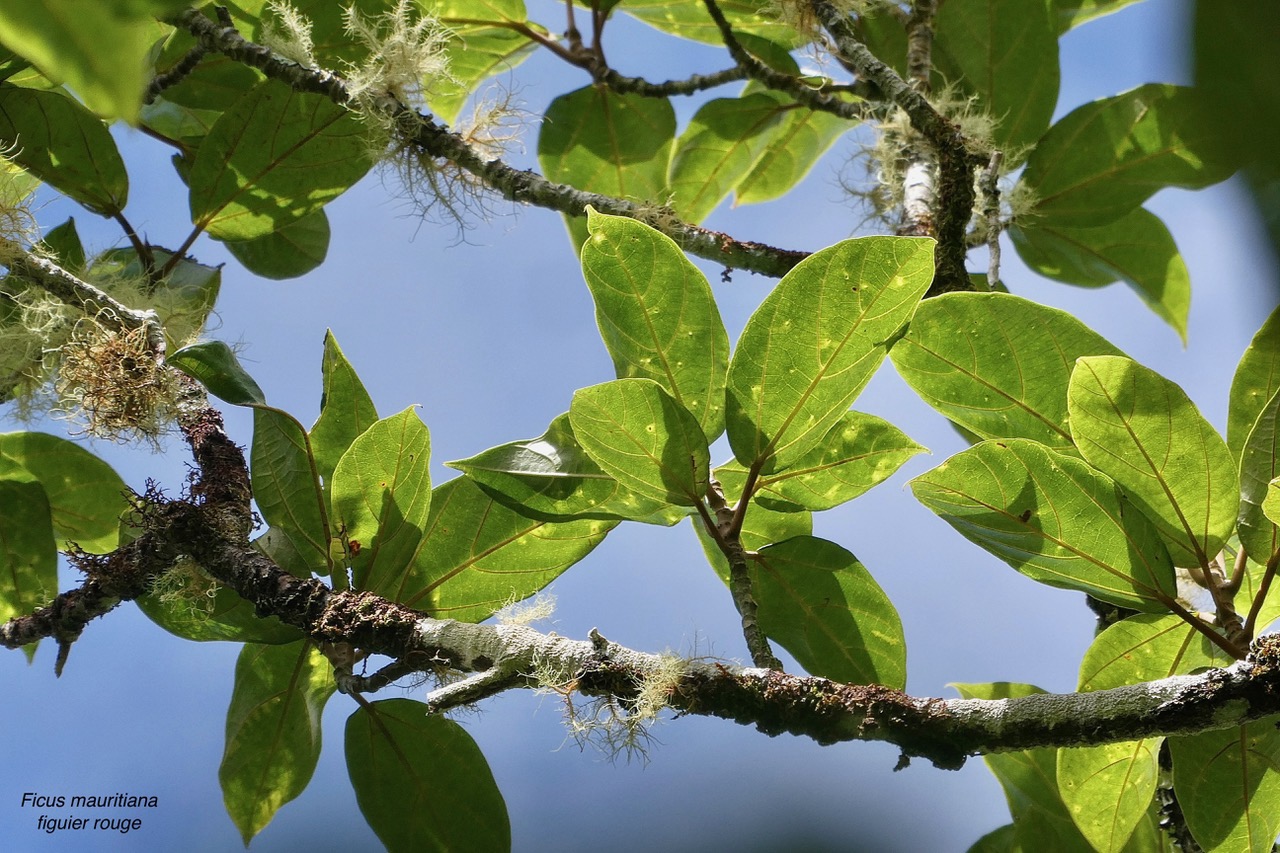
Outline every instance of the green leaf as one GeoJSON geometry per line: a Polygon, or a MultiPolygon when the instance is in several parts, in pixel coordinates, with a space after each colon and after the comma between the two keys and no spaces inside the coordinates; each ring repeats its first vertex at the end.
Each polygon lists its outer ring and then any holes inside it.
{"type": "Polygon", "coordinates": [[[1059,281],[1089,287],[1106,285],[1118,280],[1124,280],[1153,311],[1177,331],[1185,344],[1191,293],[1189,274],[1172,236],[1162,221],[1144,208],[1135,208],[1104,227],[1081,228],[1064,227],[1032,218],[1025,224],[1010,229],[1014,245],[1023,261],[1036,272],[1059,281]]]}
{"type": "Polygon", "coordinates": [[[1017,166],[1048,128],[1058,98],[1059,74],[1057,34],[1051,15],[1054,0],[988,0],[977,2],[942,3],[937,13],[935,51],[939,66],[948,69],[950,82],[958,86],[960,92],[977,98],[977,107],[994,119],[993,146],[1009,154],[1006,166],[1017,166]]]}
{"type": "Polygon", "coordinates": [[[1079,107],[1052,126],[1029,156],[1022,182],[1037,200],[1035,210],[1041,225],[1096,227],[1111,222],[1136,209],[1161,187],[1201,188],[1227,178],[1234,165],[1217,152],[1217,126],[1206,120],[1195,90],[1166,84],[1147,84],[1131,91],[1079,107]]]}
{"type": "Polygon", "coordinates": [[[853,124],[831,113],[803,108],[787,109],[773,130],[751,169],[735,188],[735,204],[753,204],[776,199],[786,194],[807,176],[817,162],[853,124]]]}
{"type": "Polygon", "coordinates": [[[428,431],[411,407],[402,412],[373,424],[354,441],[338,463],[332,477],[332,516],[350,545],[356,588],[384,588],[387,582],[400,579],[416,552],[426,527],[431,499],[428,431]]]}
{"type": "MultiPolygon", "coordinates": [[[[668,99],[618,94],[603,87],[588,86],[555,98],[546,110],[538,140],[538,160],[548,180],[569,184],[579,189],[641,202],[662,200],[665,194],[668,161],[675,134],[675,113],[668,99]]],[[[568,219],[570,233],[576,247],[587,237],[585,221],[568,219]]]]}
{"type": "Polygon", "coordinates": [[[702,105],[677,141],[671,164],[670,185],[673,207],[684,220],[696,223],[706,218],[739,182],[747,178],[773,138],[772,131],[786,113],[795,109],[795,105],[785,106],[785,99],[773,94],[758,93],[741,97],[714,99],[702,105]]]}
{"type": "Polygon", "coordinates": [[[950,293],[922,302],[906,334],[889,353],[896,369],[923,400],[957,425],[982,438],[1029,438],[1059,451],[1073,447],[1067,423],[1066,391],[1076,359],[1083,355],[1120,354],[1117,349],[1070,314],[1011,295],[996,293],[950,293]]]}
{"type": "Polygon", "coordinates": [[[1269,717],[1238,727],[1186,736],[1171,736],[1169,742],[1173,763],[1174,789],[1188,827],[1196,840],[1205,850],[1270,852],[1280,829],[1280,745],[1279,717],[1269,717]]]}
{"type": "MultiPolygon", "coordinates": [[[[366,42],[348,30],[345,15],[347,8],[352,8],[365,20],[375,20],[390,11],[386,0],[353,0],[347,3],[334,3],[329,0],[295,0],[289,4],[310,24],[315,58],[319,66],[325,68],[341,68],[348,64],[358,65],[370,55],[370,49],[366,42]]],[[[279,17],[269,2],[262,0],[229,0],[226,5],[238,30],[250,41],[263,42],[265,31],[269,28],[279,30],[280,24],[279,17]]]]}
{"type": "Polygon", "coordinates": [[[459,477],[434,489],[426,532],[410,570],[397,586],[371,590],[413,607],[424,609],[437,617],[480,622],[508,603],[525,598],[545,587],[567,568],[586,556],[615,524],[593,519],[554,524],[525,518],[495,502],[467,477],[459,477]]]}
{"type": "Polygon", "coordinates": [[[86,267],[86,255],[76,227],[74,218],[68,218],[64,223],[46,232],[42,240],[43,245],[52,255],[58,265],[75,275],[86,267]]]}
{"type": "Polygon", "coordinates": [[[760,506],[784,512],[800,509],[814,511],[827,510],[858,497],[893,474],[907,460],[926,449],[914,442],[891,423],[873,415],[850,411],[845,413],[816,447],[782,473],[763,476],[757,480],[755,500],[760,506]]]}
{"type": "Polygon", "coordinates": [[[319,95],[296,92],[283,82],[267,81],[248,93],[219,118],[200,147],[189,176],[191,220],[219,240],[244,240],[266,235],[318,211],[362,177],[374,162],[367,129],[349,110],[319,95]]]}
{"type": "Polygon", "coordinates": [[[569,416],[574,435],[594,462],[630,490],[662,502],[695,507],[706,494],[709,472],[709,451],[706,438],[695,417],[655,382],[647,379],[621,379],[578,390],[573,396],[569,416]]]}
{"type": "Polygon", "coordinates": [[[255,275],[278,280],[299,277],[315,269],[324,261],[330,243],[330,228],[327,215],[320,209],[265,235],[247,240],[232,240],[225,243],[229,252],[255,275]]]}
{"type": "Polygon", "coordinates": [[[1280,391],[1277,391],[1260,413],[1245,444],[1240,464],[1241,500],[1238,521],[1238,532],[1241,546],[1250,559],[1264,565],[1280,547],[1280,529],[1265,513],[1263,505],[1268,496],[1269,486],[1280,474],[1280,391]]]}
{"type": "Polygon", "coordinates": [[[509,28],[469,22],[475,21],[512,22],[524,24],[541,33],[542,28],[528,20],[524,4],[521,0],[443,0],[432,5],[432,13],[446,23],[449,31],[445,51],[449,61],[449,75],[452,80],[437,80],[427,93],[427,100],[438,116],[447,123],[455,122],[464,103],[479,90],[482,82],[494,75],[511,71],[536,50],[536,44],[524,35],[509,28]]]}
{"type": "Polygon", "coordinates": [[[1227,443],[1235,460],[1240,458],[1247,438],[1264,406],[1280,388],[1280,308],[1276,308],[1270,315],[1256,334],[1241,358],[1234,375],[1230,391],[1227,426],[1227,443]]]}
{"type": "Polygon", "coordinates": [[[511,831],[505,803],[480,748],[459,724],[430,712],[426,705],[409,699],[399,698],[373,702],[359,708],[347,720],[345,735],[346,764],[361,812],[390,853],[402,851],[505,851],[511,848],[511,831]]]}
{"type": "MultiPolygon", "coordinates": [[[[1122,850],[1152,805],[1159,776],[1158,755],[1163,737],[1153,737],[1140,740],[1058,750],[1057,782],[1063,800],[1081,832],[1097,850],[1106,853],[1122,850]]],[[[1178,616],[1137,615],[1110,626],[1095,638],[1081,664],[1079,692],[1107,689],[1182,674],[1218,663],[1208,641],[1178,616]]]]}
{"type": "Polygon", "coordinates": [[[43,181],[98,214],[110,216],[123,210],[128,197],[128,177],[116,144],[103,122],[73,100],[59,93],[24,88],[0,83],[0,143],[13,161],[43,181]]]}
{"type": "MultiPolygon", "coordinates": [[[[120,516],[129,509],[128,488],[111,466],[99,457],[73,442],[49,434],[33,432],[0,433],[0,477],[10,477],[13,466],[30,474],[43,488],[58,548],[65,550],[73,543],[89,553],[108,553],[117,547],[120,516]]],[[[18,479],[27,479],[19,474],[18,479]]]]}
{"type": "Polygon", "coordinates": [[[810,536],[799,536],[762,548],[752,567],[753,588],[759,605],[759,619],[762,629],[794,655],[799,663],[810,673],[847,683],[878,684],[902,690],[906,680],[906,647],[900,619],[888,597],[854,555],[835,543],[810,536]]]}
{"type": "Polygon", "coordinates": [[[619,378],[643,378],[655,381],[697,418],[707,438],[712,441],[723,432],[725,379],[729,356],[728,338],[708,281],[670,238],[630,218],[605,215],[588,208],[588,230],[591,236],[582,248],[582,271],[595,303],[597,322],[619,378]]]}
{"type": "MultiPolygon", "coordinates": [[[[718,27],[702,6],[682,0],[625,0],[621,7],[624,12],[663,32],[689,39],[722,46],[723,40],[718,27]]],[[[780,44],[796,46],[808,40],[782,20],[776,12],[772,13],[753,0],[725,0],[718,4],[734,31],[758,36],[780,44]]]]}
{"type": "Polygon", "coordinates": [[[28,614],[49,603],[58,592],[57,557],[50,504],[40,483],[33,480],[12,478],[13,471],[6,471],[0,478],[0,623],[28,614]]]}
{"type": "Polygon", "coordinates": [[[1071,379],[1067,397],[1071,429],[1080,453],[1090,464],[1114,478],[1132,502],[1154,522],[1177,566],[1201,566],[1218,554],[1235,527],[1238,505],[1239,485],[1235,464],[1224,442],[1178,385],[1129,359],[1117,356],[1080,358],[1071,379]]]}
{"type": "Polygon", "coordinates": [[[1014,824],[1006,824],[984,835],[968,849],[967,853],[1022,853],[1022,849],[1016,839],[1016,828],[1014,824]]]}
{"type": "Polygon", "coordinates": [[[338,344],[331,330],[326,330],[322,366],[323,388],[320,406],[320,413],[309,434],[309,438],[317,469],[328,493],[331,479],[339,460],[357,438],[378,420],[376,408],[366,389],[338,344]]]}
{"type": "Polygon", "coordinates": [[[910,320],[933,277],[933,241],[919,238],[870,237],[845,241],[809,256],[784,277],[750,318],[740,338],[729,369],[726,420],[730,444],[739,463],[769,473],[789,467],[815,447],[844,414],[880,364],[900,329],[910,320]]]}
{"type": "Polygon", "coordinates": [[[471,458],[445,464],[465,473],[487,493],[505,506],[531,518],[547,521],[566,521],[581,518],[610,519],[629,519],[671,525],[688,515],[688,509],[674,507],[626,489],[591,460],[576,439],[566,413],[554,419],[545,433],[537,438],[506,443],[482,452],[471,458]]]}
{"type": "Polygon", "coordinates": [[[1060,34],[1089,21],[1102,16],[1108,15],[1140,0],[1053,0],[1057,11],[1057,27],[1060,34]]]}
{"type": "Polygon", "coordinates": [[[277,409],[260,405],[254,408],[254,433],[250,459],[251,484],[256,504],[263,518],[291,542],[292,547],[318,572],[331,573],[333,558],[330,551],[330,528],[325,508],[325,499],[306,432],[292,416],[277,409]]]}
{"type": "Polygon", "coordinates": [[[283,645],[245,645],[237,662],[233,694],[227,714],[225,752],[218,772],[226,808],[246,844],[269,823],[281,806],[300,795],[313,775],[321,748],[321,714],[325,703],[336,689],[330,664],[309,641],[283,645]]]}
{"type": "Polygon", "coordinates": [[[178,11],[188,4],[174,0],[100,0],[88,3],[68,3],[63,0],[10,0],[0,4],[0,42],[38,66],[44,74],[67,83],[94,111],[108,118],[121,118],[131,122],[136,119],[147,80],[147,66],[152,45],[164,32],[155,19],[178,11]]]}
{"type": "Polygon", "coordinates": [[[1280,525],[1280,479],[1270,481],[1266,495],[1261,505],[1264,515],[1275,524],[1280,525]]]}
{"type": "Polygon", "coordinates": [[[252,406],[265,404],[265,397],[261,389],[241,366],[232,349],[222,341],[208,341],[184,347],[168,357],[167,363],[199,381],[214,395],[233,405],[252,406]]]}
{"type": "MultiPolygon", "coordinates": [[[[187,154],[191,154],[207,135],[221,114],[219,111],[200,109],[173,102],[161,96],[151,103],[143,106],[140,116],[140,124],[149,131],[175,143],[187,154]]],[[[249,88],[257,81],[251,81],[249,88]]]]}
{"type": "Polygon", "coordinates": [[[1171,560],[1154,526],[1132,507],[1111,478],[1072,458],[1025,439],[1003,441],[985,441],[957,454],[909,483],[917,499],[969,539],[1029,577],[1052,586],[1083,591],[1114,604],[1145,611],[1168,612],[1164,602],[1177,595],[1171,560]]]}
{"type": "MultiPolygon", "coordinates": [[[[1093,848],[1078,831],[1059,795],[1056,780],[1057,749],[1039,748],[1027,750],[984,755],[984,760],[1003,788],[1014,820],[1015,849],[1027,851],[1051,850],[1057,853],[1093,853],[1093,848]]],[[[1006,699],[1046,693],[1031,685],[1008,683],[988,684],[951,684],[966,699],[1006,699]]]]}
{"type": "MultiPolygon", "coordinates": [[[[175,85],[165,90],[162,96],[164,100],[190,109],[221,113],[235,106],[244,95],[266,79],[260,71],[223,55],[210,53],[204,56],[194,70],[175,85]]],[[[188,53],[195,44],[194,38],[184,31],[178,31],[171,36],[156,67],[158,74],[168,71],[188,53]]]]}

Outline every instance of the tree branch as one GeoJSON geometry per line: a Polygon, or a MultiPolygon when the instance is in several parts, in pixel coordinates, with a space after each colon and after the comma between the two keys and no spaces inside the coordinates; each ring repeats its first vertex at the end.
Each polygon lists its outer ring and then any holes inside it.
{"type": "MultiPolygon", "coordinates": [[[[728,235],[678,221],[667,211],[623,199],[582,191],[568,185],[552,182],[534,172],[516,169],[498,159],[484,159],[465,139],[388,96],[360,102],[360,109],[374,109],[390,117],[394,127],[404,128],[405,138],[427,155],[446,160],[481,179],[483,183],[510,201],[527,203],[575,216],[585,215],[587,205],[605,213],[630,217],[650,225],[673,239],[685,251],[726,266],[780,278],[810,253],[773,247],[760,243],[736,240],[728,235]]],[[[195,10],[187,10],[171,20],[173,24],[189,31],[207,49],[217,51],[290,85],[294,90],[323,95],[339,105],[357,110],[344,80],[330,71],[305,68],[275,55],[269,48],[247,41],[232,29],[218,26],[195,10]]]]}

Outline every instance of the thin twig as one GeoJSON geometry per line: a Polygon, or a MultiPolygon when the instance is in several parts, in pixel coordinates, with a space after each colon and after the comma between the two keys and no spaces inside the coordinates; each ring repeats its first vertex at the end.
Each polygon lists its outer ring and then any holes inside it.
{"type": "Polygon", "coordinates": [[[149,84],[144,97],[144,104],[152,104],[158,96],[166,90],[178,84],[194,70],[207,52],[207,48],[200,44],[196,44],[168,71],[158,75],[149,84]]]}
{"type": "Polygon", "coordinates": [[[142,241],[131,224],[122,212],[116,212],[113,217],[121,227],[134,250],[147,276],[149,283],[154,285],[157,281],[154,256],[149,246],[142,241]]]}
{"type": "Polygon", "coordinates": [[[1265,566],[1264,573],[1244,624],[1244,631],[1247,638],[1252,639],[1257,629],[1257,621],[1280,563],[1280,550],[1276,550],[1268,560],[1265,566]]]}

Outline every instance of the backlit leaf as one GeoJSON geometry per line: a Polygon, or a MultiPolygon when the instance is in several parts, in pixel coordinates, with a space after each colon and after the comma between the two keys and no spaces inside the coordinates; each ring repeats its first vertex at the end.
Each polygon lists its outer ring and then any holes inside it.
{"type": "Polygon", "coordinates": [[[332,558],[329,546],[331,534],[323,494],[306,432],[294,418],[283,411],[265,406],[256,406],[254,412],[254,434],[250,457],[251,481],[255,502],[263,518],[291,541],[293,548],[321,573],[331,570],[332,558]]]}
{"type": "Polygon", "coordinates": [[[773,137],[772,132],[786,113],[798,109],[795,104],[785,105],[777,95],[758,93],[741,97],[716,99],[708,102],[699,109],[677,141],[671,164],[670,187],[673,195],[672,204],[679,215],[687,221],[697,223],[706,218],[737,184],[749,175],[773,137]]]}
{"type": "Polygon", "coordinates": [[[1057,587],[1083,591],[1114,604],[1145,611],[1167,612],[1164,602],[1177,594],[1171,560],[1154,526],[1130,505],[1113,480],[1078,460],[1024,439],[980,442],[910,482],[915,497],[968,538],[1032,579],[1057,587]]]}
{"type": "Polygon", "coordinates": [[[734,204],[752,204],[772,200],[783,196],[804,179],[822,156],[840,137],[855,125],[832,113],[800,107],[786,111],[770,133],[769,138],[748,174],[736,184],[734,204]]]}
{"type": "Polygon", "coordinates": [[[384,588],[390,582],[400,578],[415,555],[426,527],[431,499],[428,431],[412,408],[375,423],[357,437],[338,463],[332,478],[332,512],[334,523],[348,540],[360,543],[351,547],[351,559],[357,588],[384,588]]]}
{"type": "Polygon", "coordinates": [[[309,438],[319,474],[328,489],[334,470],[339,460],[355,439],[378,420],[377,411],[368,392],[338,344],[331,330],[326,330],[322,366],[323,389],[320,405],[320,414],[310,431],[309,438]]]}
{"type": "Polygon", "coordinates": [[[328,219],[323,210],[318,210],[269,233],[249,240],[230,240],[225,243],[227,250],[253,274],[270,279],[285,279],[299,277],[315,269],[324,261],[330,243],[330,228],[328,219]]]}
{"type": "Polygon", "coordinates": [[[1072,375],[1068,396],[1071,431],[1082,456],[1092,465],[1112,477],[1141,511],[1155,523],[1177,566],[1201,566],[1217,554],[1234,529],[1238,508],[1239,483],[1234,462],[1224,442],[1179,386],[1127,358],[1116,356],[1080,358],[1072,375]]]}
{"type": "Polygon", "coordinates": [[[0,476],[0,622],[6,622],[15,617],[29,614],[50,602],[58,594],[57,557],[49,503],[40,484],[32,479],[22,479],[0,476]]]}
{"type": "Polygon", "coordinates": [[[591,519],[552,524],[524,517],[494,501],[469,479],[462,476],[434,488],[426,532],[412,566],[398,587],[372,590],[413,607],[426,610],[434,616],[480,622],[505,605],[539,591],[592,550],[616,523],[591,519]]]}
{"type": "Polygon", "coordinates": [[[612,357],[617,377],[652,379],[697,418],[707,438],[712,441],[723,431],[725,379],[729,356],[728,338],[708,281],[670,238],[632,219],[588,211],[588,229],[591,236],[582,248],[582,270],[596,306],[596,317],[604,342],[612,357]]]}
{"type": "Polygon", "coordinates": [[[693,507],[705,496],[709,473],[709,452],[706,438],[694,416],[656,383],[647,379],[621,379],[581,389],[574,394],[569,415],[574,435],[593,461],[627,488],[640,494],[667,503],[693,507]]]}
{"type": "Polygon", "coordinates": [[[1280,546],[1280,529],[1264,512],[1263,504],[1267,497],[1270,483],[1280,476],[1280,391],[1277,391],[1259,414],[1245,444],[1240,463],[1241,500],[1238,523],[1238,532],[1241,546],[1247,555],[1256,562],[1265,564],[1280,546]]]}
{"type": "Polygon", "coordinates": [[[844,414],[880,364],[902,327],[910,320],[933,277],[933,241],[919,238],[871,237],[845,241],[811,255],[790,271],[766,298],[746,324],[731,362],[728,380],[726,420],[730,444],[738,461],[748,467],[758,465],[765,474],[783,470],[814,448],[844,414]]]}
{"type": "MultiPolygon", "coordinates": [[[[746,514],[740,536],[741,545],[748,551],[758,551],[768,545],[785,541],[794,537],[809,536],[813,533],[812,513],[804,510],[796,511],[791,507],[784,513],[762,505],[750,506],[746,514]]],[[[706,530],[700,519],[694,518],[692,523],[708,562],[724,583],[729,583],[729,566],[725,557],[706,530]]],[[[715,468],[714,476],[721,485],[727,504],[734,505],[740,500],[745,483],[745,471],[734,463],[715,468]]]]}
{"type": "Polygon", "coordinates": [[[1083,355],[1120,354],[1117,349],[1070,314],[1015,296],[997,293],[950,293],[922,302],[906,334],[889,353],[897,370],[923,400],[955,423],[981,438],[1030,438],[1060,451],[1073,447],[1067,423],[1066,392],[1076,359],[1083,355]]]}

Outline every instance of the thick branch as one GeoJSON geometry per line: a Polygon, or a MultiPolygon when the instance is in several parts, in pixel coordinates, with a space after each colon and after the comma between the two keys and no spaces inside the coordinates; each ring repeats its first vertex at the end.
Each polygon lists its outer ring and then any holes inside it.
{"type": "MultiPolygon", "coordinates": [[[[807,252],[781,249],[749,241],[738,241],[731,236],[678,221],[667,211],[656,211],[653,206],[580,190],[568,185],[552,182],[534,172],[515,169],[497,158],[486,160],[461,137],[392,98],[383,97],[359,106],[384,112],[422,152],[450,162],[481,179],[483,183],[509,200],[531,204],[575,216],[583,216],[588,205],[602,212],[639,219],[668,235],[687,252],[727,266],[779,278],[807,256],[807,252]]],[[[344,80],[331,72],[305,68],[274,55],[268,48],[245,40],[232,29],[216,25],[194,9],[177,15],[173,23],[191,32],[207,49],[220,52],[291,86],[295,90],[323,95],[336,103],[356,109],[344,80]]]]}

